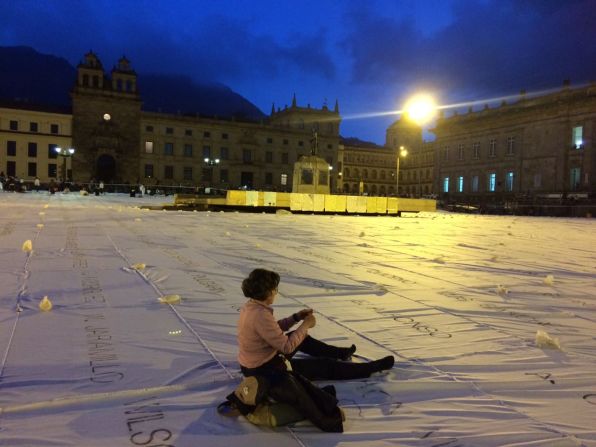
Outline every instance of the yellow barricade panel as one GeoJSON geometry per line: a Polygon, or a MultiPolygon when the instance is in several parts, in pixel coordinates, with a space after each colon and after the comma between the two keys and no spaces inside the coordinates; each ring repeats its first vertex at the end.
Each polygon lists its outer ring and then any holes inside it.
{"type": "Polygon", "coordinates": [[[389,197],[391,198],[387,198],[387,212],[390,214],[397,214],[398,210],[398,199],[393,197],[389,197]]]}
{"type": "Polygon", "coordinates": [[[347,202],[346,200],[347,208],[347,212],[350,213],[357,213],[358,211],[358,196],[347,196],[347,202]]]}
{"type": "Polygon", "coordinates": [[[302,211],[302,207],[303,195],[305,194],[297,193],[290,193],[290,209],[293,211],[302,211]]]}
{"type": "Polygon", "coordinates": [[[246,191],[232,190],[228,190],[227,193],[226,200],[226,204],[229,205],[246,205],[246,191]]]}
{"type": "Polygon", "coordinates": [[[343,195],[341,195],[336,197],[336,207],[335,211],[338,212],[346,212],[347,206],[347,196],[343,195]]]}
{"type": "Polygon", "coordinates": [[[246,191],[246,205],[249,206],[258,206],[259,191],[246,191]]]}
{"type": "Polygon", "coordinates": [[[278,193],[265,191],[264,193],[263,191],[263,206],[276,206],[277,204],[277,194],[278,193]]]}
{"type": "Polygon", "coordinates": [[[314,209],[314,205],[313,194],[303,194],[302,201],[302,211],[313,211],[314,209]]]}
{"type": "Polygon", "coordinates": [[[357,197],[357,212],[360,213],[366,213],[367,207],[367,197],[365,196],[361,196],[357,197]]]}
{"type": "Polygon", "coordinates": [[[325,208],[325,195],[323,194],[314,194],[313,197],[313,210],[316,212],[323,212],[325,208]]]}
{"type": "Polygon", "coordinates": [[[291,193],[283,193],[279,192],[277,193],[276,194],[276,206],[284,208],[289,208],[290,206],[290,201],[291,193]]]}
{"type": "Polygon", "coordinates": [[[387,198],[385,197],[376,197],[376,203],[377,213],[382,214],[386,214],[387,212],[387,198]]]}
{"type": "Polygon", "coordinates": [[[376,197],[372,197],[366,196],[366,212],[369,213],[376,213],[377,211],[376,197]]]}

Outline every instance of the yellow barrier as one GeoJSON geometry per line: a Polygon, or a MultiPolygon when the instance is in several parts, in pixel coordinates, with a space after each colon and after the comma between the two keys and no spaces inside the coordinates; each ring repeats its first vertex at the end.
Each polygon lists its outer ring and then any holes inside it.
{"type": "MultiPolygon", "coordinates": [[[[265,191],[241,191],[229,190],[224,203],[229,206],[265,207],[288,208],[293,211],[314,212],[331,212],[357,214],[388,214],[393,215],[403,212],[418,212],[423,211],[432,212],[436,211],[436,201],[429,199],[419,199],[367,196],[356,196],[292,193],[281,193],[265,191]]],[[[178,201],[184,203],[185,197],[179,197],[178,201]]]]}

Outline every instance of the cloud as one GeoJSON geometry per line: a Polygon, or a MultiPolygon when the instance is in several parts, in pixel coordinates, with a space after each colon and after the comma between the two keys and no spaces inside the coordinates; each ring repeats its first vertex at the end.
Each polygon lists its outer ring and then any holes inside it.
{"type": "Polygon", "coordinates": [[[137,2],[126,2],[117,5],[113,2],[102,1],[92,2],[66,0],[46,3],[24,0],[3,6],[4,17],[0,21],[4,45],[30,45],[41,51],[56,53],[78,62],[89,48],[95,50],[108,70],[122,54],[126,54],[137,71],[187,74],[199,79],[228,81],[247,77],[272,78],[290,70],[305,73],[333,80],[336,71],[327,47],[327,34],[321,30],[297,35],[283,42],[274,34],[262,29],[253,29],[252,22],[214,14],[204,15],[193,1],[182,8],[172,8],[166,3],[157,3],[156,8],[139,8],[137,2]]]}
{"type": "Polygon", "coordinates": [[[577,1],[509,0],[475,2],[461,0],[453,4],[453,19],[450,24],[426,38],[405,19],[397,20],[375,16],[369,12],[353,13],[348,16],[350,33],[343,43],[352,61],[352,79],[354,83],[392,83],[406,85],[430,85],[456,95],[501,94],[515,93],[520,90],[560,86],[563,79],[571,79],[576,82],[584,82],[596,78],[596,9],[592,0],[577,1]]]}

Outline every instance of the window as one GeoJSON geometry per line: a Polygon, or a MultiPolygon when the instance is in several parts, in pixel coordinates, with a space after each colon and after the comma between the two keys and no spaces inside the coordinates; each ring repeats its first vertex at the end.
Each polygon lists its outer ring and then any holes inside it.
{"type": "Polygon", "coordinates": [[[542,186],[541,183],[541,173],[535,173],[533,179],[533,184],[534,188],[539,188],[542,186]]]}
{"type": "Polygon", "coordinates": [[[220,172],[220,182],[223,183],[228,183],[229,181],[229,173],[227,169],[221,169],[220,172]]]}
{"type": "Polygon", "coordinates": [[[29,127],[30,132],[38,132],[38,123],[36,122],[30,122],[30,129],[29,127]]]}
{"type": "Polygon", "coordinates": [[[458,147],[458,156],[459,160],[463,160],[464,158],[464,145],[462,144],[461,143],[458,147]]]}
{"type": "Polygon", "coordinates": [[[494,173],[489,173],[488,178],[488,191],[491,192],[495,192],[496,190],[496,173],[492,172],[494,173]]]}
{"type": "Polygon", "coordinates": [[[572,144],[575,149],[579,149],[583,147],[583,126],[574,126],[572,130],[572,144]]]}
{"type": "Polygon", "coordinates": [[[478,142],[476,142],[472,144],[473,154],[474,159],[479,159],[480,157],[480,143],[478,142]]]}
{"type": "Polygon", "coordinates": [[[506,173],[506,191],[511,192],[513,191],[514,177],[514,172],[512,171],[510,171],[506,173]]]}
{"type": "Polygon", "coordinates": [[[153,141],[145,141],[145,153],[152,154],[154,150],[154,148],[153,141]]]}
{"type": "Polygon", "coordinates": [[[184,151],[183,153],[185,157],[192,157],[193,155],[193,148],[192,144],[185,144],[184,147],[184,151]]]}
{"type": "Polygon", "coordinates": [[[319,177],[318,179],[319,185],[328,185],[329,170],[327,169],[325,170],[319,170],[319,177]]]}
{"type": "Polygon", "coordinates": [[[58,147],[56,144],[48,144],[48,158],[51,159],[56,159],[58,155],[55,149],[58,147]]]}
{"type": "Polygon", "coordinates": [[[229,149],[226,147],[221,147],[220,150],[220,159],[223,160],[228,160],[229,158],[229,149]]]}
{"type": "Polygon", "coordinates": [[[49,163],[48,166],[48,177],[51,178],[56,178],[57,176],[57,164],[53,163],[49,163]]]}
{"type": "Polygon", "coordinates": [[[152,132],[154,131],[154,127],[152,125],[148,125],[145,128],[147,133],[148,132],[152,132]]]}
{"type": "Polygon", "coordinates": [[[53,134],[58,134],[59,132],[59,125],[57,124],[51,124],[50,127],[50,133],[53,134]]]}
{"type": "Polygon", "coordinates": [[[10,130],[17,131],[18,129],[18,121],[14,120],[10,120],[9,127],[10,130]]]}
{"type": "Polygon", "coordinates": [[[268,139],[267,137],[267,142],[268,144],[272,144],[273,143],[273,139],[269,137],[268,139]]]}
{"type": "Polygon", "coordinates": [[[37,157],[37,143],[33,142],[29,142],[28,145],[28,157],[34,158],[37,157]]]}
{"type": "Polygon", "coordinates": [[[479,184],[479,178],[477,175],[473,175],[472,178],[471,186],[472,192],[478,192],[479,184]]]}
{"type": "Polygon", "coordinates": [[[508,137],[507,142],[507,155],[513,155],[514,153],[515,137],[508,137]]]}
{"type": "Polygon", "coordinates": [[[9,141],[11,140],[7,141],[7,156],[16,156],[16,141],[9,141]]]}
{"type": "Polygon", "coordinates": [[[491,139],[490,141],[489,139],[489,149],[488,156],[492,158],[494,158],[496,155],[496,141],[495,139],[491,139]]]}
{"type": "Polygon", "coordinates": [[[164,145],[164,155],[168,155],[170,156],[174,155],[174,150],[173,143],[169,142],[166,142],[164,145]]]}
{"type": "Polygon", "coordinates": [[[464,190],[464,178],[463,176],[459,176],[457,182],[457,192],[458,192],[462,193],[464,190]]]}
{"type": "Polygon", "coordinates": [[[202,153],[203,158],[211,158],[211,150],[210,146],[203,146],[202,153]]]}
{"type": "Polygon", "coordinates": [[[268,163],[272,163],[273,161],[273,152],[269,151],[266,151],[265,156],[265,162],[268,163]]]}
{"type": "Polygon", "coordinates": [[[192,129],[186,129],[185,131],[185,135],[188,136],[192,136],[193,132],[192,133],[192,129]]]}
{"type": "Polygon", "coordinates": [[[16,175],[16,162],[14,161],[7,161],[7,171],[6,175],[15,177],[16,175]]]}
{"type": "Polygon", "coordinates": [[[222,133],[222,139],[223,139],[227,140],[229,137],[227,133],[222,133]]]}
{"type": "Polygon", "coordinates": [[[449,191],[449,177],[444,177],[443,182],[443,191],[444,193],[448,193],[449,191]]]}
{"type": "Polygon", "coordinates": [[[265,175],[265,184],[268,185],[272,185],[273,183],[273,174],[270,172],[266,172],[265,175]]]}
{"type": "Polygon", "coordinates": [[[202,174],[201,179],[202,181],[211,183],[213,178],[213,169],[211,168],[203,168],[202,170],[202,174]]]}
{"type": "Polygon", "coordinates": [[[173,179],[174,177],[174,167],[170,165],[166,165],[165,167],[164,165],[164,178],[167,179],[173,179]]]}
{"type": "Polygon", "coordinates": [[[283,139],[283,143],[284,145],[288,145],[289,144],[289,140],[287,139],[283,139]]]}
{"type": "Polygon", "coordinates": [[[302,147],[304,145],[303,141],[298,141],[298,146],[302,147]]]}
{"type": "Polygon", "coordinates": [[[205,138],[210,138],[211,136],[210,132],[208,131],[204,131],[203,136],[205,138]]]}
{"type": "Polygon", "coordinates": [[[313,170],[311,169],[302,169],[301,172],[301,184],[308,185],[312,185],[313,183],[313,170]]]}
{"type": "Polygon", "coordinates": [[[332,149],[332,144],[327,144],[327,148],[330,149],[332,149]]]}
{"type": "Polygon", "coordinates": [[[281,174],[280,178],[280,182],[283,186],[287,185],[287,174],[281,174]]]}
{"type": "Polygon", "coordinates": [[[144,169],[145,174],[145,178],[152,178],[154,175],[154,168],[153,164],[145,164],[144,169]]]}
{"type": "Polygon", "coordinates": [[[571,168],[570,173],[570,189],[573,190],[578,190],[580,186],[581,174],[581,169],[579,168],[571,168]]]}
{"type": "Polygon", "coordinates": [[[251,163],[252,161],[252,153],[250,149],[243,149],[243,162],[246,163],[251,163]]]}
{"type": "Polygon", "coordinates": [[[170,127],[166,127],[166,134],[172,134],[174,133],[174,129],[170,127]]]}
{"type": "Polygon", "coordinates": [[[288,164],[289,162],[289,154],[286,152],[285,152],[281,154],[281,160],[283,164],[288,164]]]}
{"type": "Polygon", "coordinates": [[[37,163],[35,162],[29,162],[28,165],[28,176],[31,177],[36,177],[37,175],[37,163]]]}
{"type": "Polygon", "coordinates": [[[185,166],[183,169],[183,179],[186,180],[192,180],[193,178],[193,174],[192,167],[188,166],[185,166]]]}

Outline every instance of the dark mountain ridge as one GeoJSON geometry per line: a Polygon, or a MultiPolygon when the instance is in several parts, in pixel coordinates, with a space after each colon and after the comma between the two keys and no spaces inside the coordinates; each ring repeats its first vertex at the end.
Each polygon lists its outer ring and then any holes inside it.
{"type": "MultiPolygon", "coordinates": [[[[76,69],[66,59],[52,55],[39,53],[33,48],[24,46],[0,47],[0,100],[6,103],[24,106],[47,106],[52,108],[69,110],[71,106],[69,93],[76,79],[76,69]]],[[[249,101],[223,84],[214,82],[200,83],[184,75],[144,74],[138,73],[139,90],[143,104],[142,109],[146,111],[179,114],[189,114],[206,116],[233,117],[242,119],[257,120],[266,117],[261,110],[249,101]]]]}

